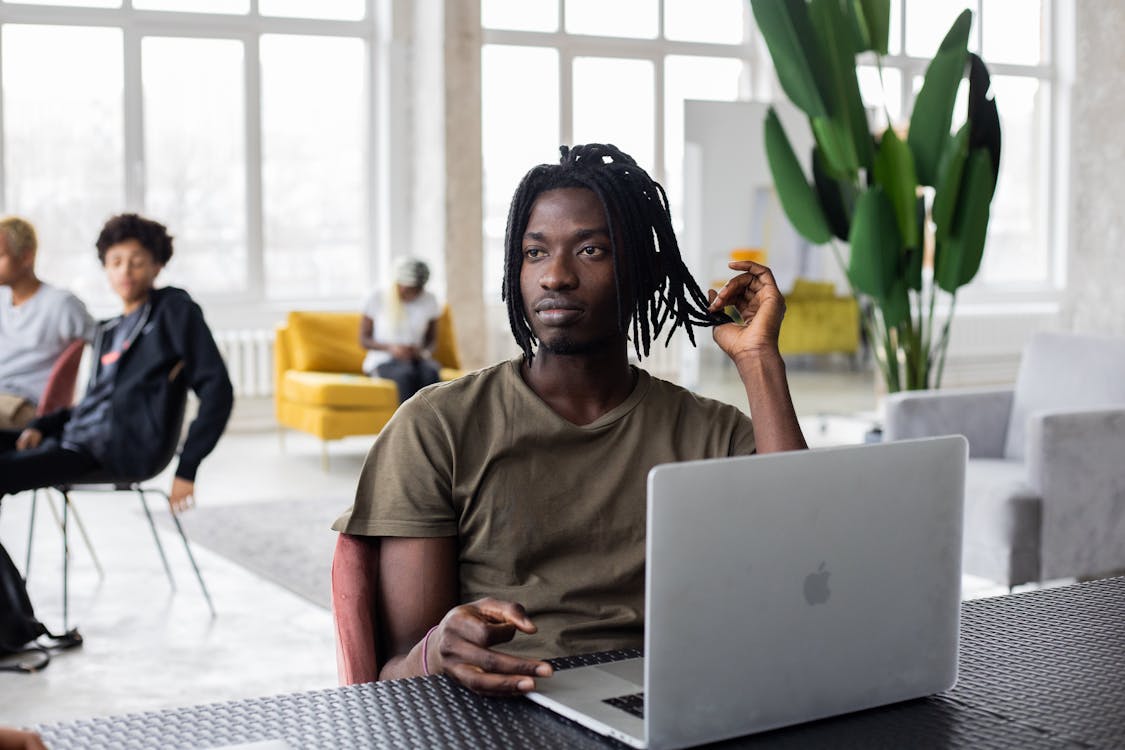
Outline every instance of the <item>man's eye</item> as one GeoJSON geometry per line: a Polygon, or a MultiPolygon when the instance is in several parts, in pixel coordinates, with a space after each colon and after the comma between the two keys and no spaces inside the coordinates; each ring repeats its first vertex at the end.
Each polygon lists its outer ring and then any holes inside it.
{"type": "Polygon", "coordinates": [[[580,251],[581,254],[592,256],[598,255],[602,253],[602,249],[596,246],[584,246],[580,251]]]}
{"type": "Polygon", "coordinates": [[[531,247],[524,250],[525,255],[529,258],[535,258],[540,257],[543,253],[542,248],[531,247]]]}

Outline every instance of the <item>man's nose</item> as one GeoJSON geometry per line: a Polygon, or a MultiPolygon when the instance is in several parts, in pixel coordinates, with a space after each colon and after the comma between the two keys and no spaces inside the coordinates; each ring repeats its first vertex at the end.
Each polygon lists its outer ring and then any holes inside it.
{"type": "Polygon", "coordinates": [[[578,280],[574,265],[573,258],[567,252],[555,252],[548,258],[543,273],[540,278],[540,285],[546,289],[572,289],[578,285],[578,280]]]}

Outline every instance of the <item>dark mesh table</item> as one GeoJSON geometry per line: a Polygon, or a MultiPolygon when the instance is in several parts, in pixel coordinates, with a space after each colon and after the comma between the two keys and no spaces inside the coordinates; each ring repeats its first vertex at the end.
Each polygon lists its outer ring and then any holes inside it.
{"type": "MultiPolygon", "coordinates": [[[[1125,577],[974,602],[963,604],[961,671],[957,688],[945,694],[722,743],[721,748],[1125,748],[1125,577]]],[[[481,699],[441,677],[421,678],[37,727],[52,750],[99,748],[202,748],[282,738],[294,748],[601,748],[618,746],[524,700],[481,699]]]]}

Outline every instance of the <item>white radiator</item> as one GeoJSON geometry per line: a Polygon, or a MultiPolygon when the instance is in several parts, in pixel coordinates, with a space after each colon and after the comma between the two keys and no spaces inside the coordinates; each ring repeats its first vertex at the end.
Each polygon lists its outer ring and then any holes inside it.
{"type": "Polygon", "coordinates": [[[273,361],[274,331],[264,330],[228,330],[215,332],[215,339],[228,370],[234,389],[235,395],[241,397],[258,397],[271,396],[273,392],[273,361]]]}

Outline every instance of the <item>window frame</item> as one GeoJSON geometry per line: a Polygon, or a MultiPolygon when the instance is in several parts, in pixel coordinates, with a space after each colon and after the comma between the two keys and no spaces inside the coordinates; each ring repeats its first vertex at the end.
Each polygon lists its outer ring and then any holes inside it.
{"type": "MultiPolygon", "coordinates": [[[[0,25],[43,25],[64,27],[120,29],[123,37],[124,181],[123,211],[145,212],[145,176],[142,47],[144,37],[166,37],[235,40],[243,44],[243,70],[246,225],[246,286],[242,291],[203,293],[194,295],[214,305],[219,318],[245,326],[272,324],[279,313],[297,306],[325,309],[341,305],[340,297],[291,298],[269,297],[265,285],[264,207],[263,202],[260,38],[266,34],[318,37],[359,38],[365,46],[364,82],[366,159],[364,169],[366,219],[362,228],[364,236],[359,251],[365,281],[363,294],[373,285],[378,267],[377,254],[379,207],[377,94],[381,83],[377,68],[381,50],[379,0],[364,0],[364,18],[349,20],[263,16],[258,13],[259,0],[251,0],[246,14],[202,13],[137,9],[127,0],[119,8],[89,8],[60,5],[27,5],[0,0],[0,25]]],[[[0,212],[7,212],[4,125],[3,99],[0,95],[0,212]]]]}

